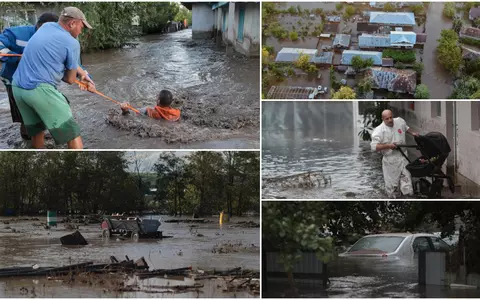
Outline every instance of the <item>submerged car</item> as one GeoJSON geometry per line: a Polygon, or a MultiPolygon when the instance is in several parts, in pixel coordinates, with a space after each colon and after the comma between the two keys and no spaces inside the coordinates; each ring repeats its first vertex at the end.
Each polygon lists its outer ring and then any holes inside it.
{"type": "Polygon", "coordinates": [[[417,252],[426,251],[439,251],[448,252],[452,249],[448,244],[439,237],[433,234],[423,233],[389,233],[387,234],[382,234],[368,235],[360,239],[347,251],[339,255],[341,257],[374,257],[387,258],[389,257],[410,259],[414,257],[417,252]]]}

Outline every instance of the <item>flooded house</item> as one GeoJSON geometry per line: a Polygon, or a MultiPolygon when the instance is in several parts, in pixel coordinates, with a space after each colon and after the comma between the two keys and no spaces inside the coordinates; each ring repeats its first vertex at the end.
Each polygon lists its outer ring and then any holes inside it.
{"type": "Polygon", "coordinates": [[[396,101],[390,102],[393,107],[398,109],[400,114],[415,131],[424,134],[428,132],[435,131],[440,132],[446,136],[452,150],[447,160],[445,168],[446,172],[454,176],[455,182],[461,186],[461,192],[476,197],[480,197],[480,168],[471,162],[478,160],[478,149],[480,149],[480,101],[423,101],[398,102],[396,101]]]}
{"type": "Polygon", "coordinates": [[[300,55],[308,55],[310,59],[308,60],[312,63],[317,64],[331,64],[333,59],[333,52],[320,52],[316,49],[292,48],[282,48],[277,54],[275,61],[278,62],[293,63],[299,59],[300,55]]]}
{"type": "Polygon", "coordinates": [[[374,24],[386,25],[395,26],[414,26],[416,25],[414,13],[408,12],[381,12],[373,11],[369,13],[369,23],[374,24]]]}
{"type": "Polygon", "coordinates": [[[390,48],[411,49],[415,46],[416,42],[416,33],[407,31],[391,31],[390,34],[363,34],[359,36],[359,48],[364,49],[373,48],[390,48]]]}
{"type": "Polygon", "coordinates": [[[476,40],[480,40],[480,28],[468,27],[462,27],[462,28],[459,34],[460,38],[470,38],[476,40]]]}
{"type": "Polygon", "coordinates": [[[192,38],[210,38],[215,37],[217,42],[222,42],[227,45],[227,49],[233,48],[235,51],[248,56],[260,56],[260,2],[184,2],[183,5],[192,11],[192,38]]]}
{"type": "Polygon", "coordinates": [[[474,7],[470,9],[469,14],[469,19],[470,21],[474,21],[478,18],[480,17],[480,7],[474,7]]]}
{"type": "Polygon", "coordinates": [[[371,67],[366,72],[366,77],[371,79],[373,89],[384,89],[393,92],[407,94],[414,94],[416,89],[416,73],[414,70],[402,69],[379,67],[371,67]]]}
{"type": "Polygon", "coordinates": [[[342,54],[341,63],[343,65],[351,65],[351,62],[354,56],[359,56],[364,60],[366,60],[372,58],[373,60],[373,64],[379,66],[383,65],[382,64],[382,56],[383,56],[382,52],[368,51],[349,50],[345,50],[342,54]]]}
{"type": "Polygon", "coordinates": [[[335,49],[347,49],[350,47],[351,35],[347,34],[337,34],[334,39],[332,46],[335,49]]]}

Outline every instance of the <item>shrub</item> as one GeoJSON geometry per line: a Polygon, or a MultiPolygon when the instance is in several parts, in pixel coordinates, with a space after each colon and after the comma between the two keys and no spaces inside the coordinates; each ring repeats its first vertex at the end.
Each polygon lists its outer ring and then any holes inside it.
{"type": "Polygon", "coordinates": [[[392,58],[395,62],[410,63],[411,63],[415,62],[416,58],[415,51],[413,50],[401,50],[389,49],[385,49],[383,52],[383,57],[386,58],[392,58]]]}

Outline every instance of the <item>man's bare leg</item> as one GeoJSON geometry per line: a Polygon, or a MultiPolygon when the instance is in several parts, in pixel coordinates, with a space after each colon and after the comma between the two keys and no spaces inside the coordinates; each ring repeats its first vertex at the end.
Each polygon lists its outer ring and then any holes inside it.
{"type": "Polygon", "coordinates": [[[43,131],[32,137],[32,147],[35,149],[41,149],[45,148],[45,134],[43,131]]]}
{"type": "Polygon", "coordinates": [[[80,136],[68,142],[67,143],[68,148],[71,149],[83,149],[83,144],[82,139],[80,136]]]}

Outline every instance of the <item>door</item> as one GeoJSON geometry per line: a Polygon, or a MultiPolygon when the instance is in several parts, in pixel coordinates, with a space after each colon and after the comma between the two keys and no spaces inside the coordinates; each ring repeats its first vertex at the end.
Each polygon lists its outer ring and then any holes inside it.
{"type": "Polygon", "coordinates": [[[228,11],[224,10],[222,10],[223,12],[223,17],[222,32],[226,32],[227,26],[227,15],[228,11]]]}
{"type": "Polygon", "coordinates": [[[239,18],[237,36],[237,40],[241,42],[243,42],[244,36],[244,29],[245,13],[245,9],[246,8],[242,7],[239,10],[239,18]]]}

